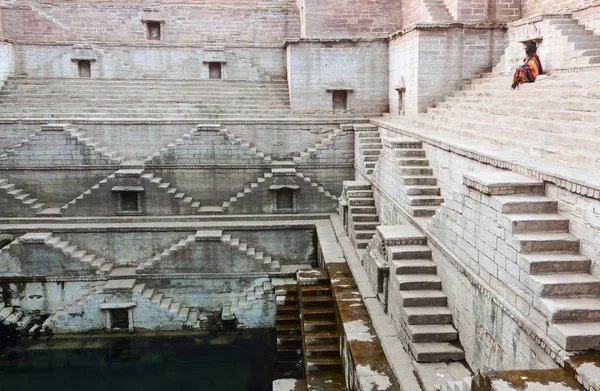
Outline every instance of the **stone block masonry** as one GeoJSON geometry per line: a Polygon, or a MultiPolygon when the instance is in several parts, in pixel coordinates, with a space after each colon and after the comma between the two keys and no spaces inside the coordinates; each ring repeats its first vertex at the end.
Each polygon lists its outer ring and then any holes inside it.
{"type": "MultiPolygon", "coordinates": [[[[0,88],[2,88],[8,76],[14,73],[15,69],[14,56],[13,45],[9,43],[2,41],[0,36],[0,88]]],[[[1,23],[0,25],[0,33],[1,31],[1,23]]]]}
{"type": "Polygon", "coordinates": [[[347,95],[347,104],[345,109],[335,110],[340,113],[378,114],[387,111],[387,94],[377,86],[388,84],[387,64],[388,60],[387,42],[383,40],[373,40],[369,41],[345,39],[341,40],[297,40],[287,42],[287,61],[291,108],[294,113],[320,113],[333,114],[333,91],[345,91],[347,95]],[[368,74],[370,77],[358,78],[356,74],[368,74]]]}
{"type": "Polygon", "coordinates": [[[60,2],[41,2],[33,0],[19,3],[4,9],[2,14],[5,38],[19,40],[42,41],[94,41],[117,42],[148,42],[152,44],[164,42],[246,42],[269,43],[280,42],[286,37],[294,37],[299,35],[299,22],[295,9],[290,7],[287,0],[278,0],[273,2],[251,1],[210,1],[199,4],[181,4],[181,2],[165,2],[161,5],[145,7],[142,11],[141,2],[79,2],[75,4],[60,2]],[[156,21],[161,23],[161,41],[149,41],[145,21],[156,21]]]}
{"type": "Polygon", "coordinates": [[[413,30],[390,41],[389,65],[390,73],[389,85],[390,113],[396,116],[410,115],[423,111],[456,90],[462,81],[477,73],[489,71],[501,58],[506,42],[505,30],[499,28],[426,28],[413,30]],[[403,103],[400,102],[400,91],[403,95],[403,103]]]}
{"type": "Polygon", "coordinates": [[[303,22],[302,31],[302,38],[352,38],[356,37],[367,38],[385,37],[399,29],[401,20],[401,2],[397,0],[377,0],[373,1],[363,0],[344,0],[340,1],[328,0],[302,0],[299,5],[301,9],[303,22]]]}

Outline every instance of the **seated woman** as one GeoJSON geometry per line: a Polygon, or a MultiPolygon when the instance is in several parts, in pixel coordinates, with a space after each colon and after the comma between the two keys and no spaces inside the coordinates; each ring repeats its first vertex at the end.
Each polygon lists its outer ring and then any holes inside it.
{"type": "Polygon", "coordinates": [[[543,70],[541,62],[537,54],[536,55],[537,48],[535,43],[528,43],[525,49],[526,53],[526,57],[524,59],[524,64],[518,67],[514,74],[513,79],[512,89],[515,89],[519,84],[524,83],[533,83],[538,75],[543,73],[543,70]]]}

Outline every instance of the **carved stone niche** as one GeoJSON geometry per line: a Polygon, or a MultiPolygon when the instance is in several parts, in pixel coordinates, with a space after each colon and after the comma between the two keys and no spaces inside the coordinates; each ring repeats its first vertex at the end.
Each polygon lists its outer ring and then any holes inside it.
{"type": "Polygon", "coordinates": [[[98,56],[96,51],[91,45],[87,44],[78,44],[73,46],[73,53],[71,57],[71,62],[77,63],[78,73],[79,77],[83,77],[88,78],[92,77],[92,63],[96,62],[98,56]]]}
{"type": "Polygon", "coordinates": [[[142,195],[145,189],[142,185],[141,176],[142,169],[124,169],[117,172],[112,182],[113,186],[110,190],[116,193],[117,197],[117,215],[140,215],[143,213],[142,208],[142,195]]]}

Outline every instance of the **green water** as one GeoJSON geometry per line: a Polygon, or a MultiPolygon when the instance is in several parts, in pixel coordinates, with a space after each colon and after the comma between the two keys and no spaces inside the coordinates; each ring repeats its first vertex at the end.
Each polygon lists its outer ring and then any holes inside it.
{"type": "Polygon", "coordinates": [[[0,390],[86,391],[113,391],[122,390],[135,391],[184,390],[217,391],[271,390],[274,362],[276,354],[276,336],[272,329],[238,333],[223,333],[216,337],[207,335],[135,336],[94,336],[64,339],[54,338],[36,341],[25,341],[16,346],[0,350],[0,390]]]}

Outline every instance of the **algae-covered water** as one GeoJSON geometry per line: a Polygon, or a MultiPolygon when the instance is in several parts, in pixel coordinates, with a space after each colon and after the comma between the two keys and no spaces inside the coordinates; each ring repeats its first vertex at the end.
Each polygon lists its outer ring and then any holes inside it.
{"type": "Polygon", "coordinates": [[[206,334],[149,336],[109,335],[63,338],[53,337],[37,341],[29,340],[0,351],[0,390],[87,391],[175,391],[179,390],[220,391],[271,390],[276,344],[275,330],[254,330],[241,333],[223,333],[218,336],[210,336],[206,334]]]}

